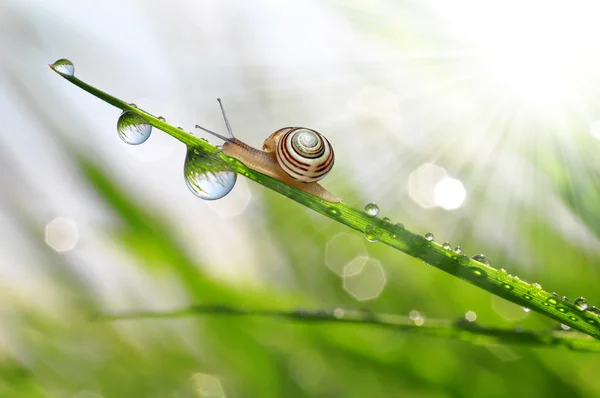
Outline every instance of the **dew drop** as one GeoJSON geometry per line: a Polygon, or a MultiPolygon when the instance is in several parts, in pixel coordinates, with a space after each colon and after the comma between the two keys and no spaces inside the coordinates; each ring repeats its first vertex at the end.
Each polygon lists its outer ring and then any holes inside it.
{"type": "Polygon", "coordinates": [[[469,257],[465,255],[460,255],[458,259],[458,263],[462,265],[465,265],[469,263],[469,257]]]}
{"type": "Polygon", "coordinates": [[[152,129],[152,127],[144,117],[132,111],[124,111],[120,116],[117,123],[117,130],[120,138],[125,142],[132,145],[138,145],[144,143],[150,136],[152,129]]]}
{"type": "Polygon", "coordinates": [[[522,307],[522,308],[524,312],[528,313],[532,310],[526,307],[522,307]]]}
{"type": "Polygon", "coordinates": [[[75,69],[74,65],[70,60],[66,59],[59,59],[51,65],[51,68],[55,71],[61,75],[70,77],[74,76],[75,69]]]}
{"type": "Polygon", "coordinates": [[[455,253],[459,254],[463,251],[462,250],[460,246],[456,246],[454,250],[455,253]]]}
{"type": "Polygon", "coordinates": [[[600,316],[600,308],[599,308],[595,306],[590,306],[592,307],[588,307],[587,311],[598,316],[600,316]]]}
{"type": "Polygon", "coordinates": [[[364,209],[366,213],[372,216],[377,216],[379,213],[379,208],[376,204],[372,203],[368,203],[365,207],[364,209]]]}
{"type": "Polygon", "coordinates": [[[536,289],[541,290],[542,288],[542,286],[538,283],[533,283],[532,286],[533,287],[536,289]]]}
{"type": "Polygon", "coordinates": [[[558,304],[558,300],[556,298],[552,297],[551,297],[546,300],[546,301],[551,304],[553,305],[557,305],[558,304]]]}
{"type": "Polygon", "coordinates": [[[157,119],[162,122],[166,122],[166,118],[162,117],[164,116],[159,116],[157,119]]]}
{"type": "Polygon", "coordinates": [[[561,329],[565,330],[569,330],[571,329],[568,325],[562,324],[560,325],[561,329]]]}
{"type": "Polygon", "coordinates": [[[503,268],[501,268],[500,271],[502,274],[507,274],[507,271],[503,268]]]}
{"type": "Polygon", "coordinates": [[[444,242],[442,246],[445,250],[451,250],[451,246],[449,242],[444,242]]]}
{"type": "Polygon", "coordinates": [[[391,220],[389,219],[391,218],[385,217],[382,219],[384,222],[390,223],[391,220]]]}
{"type": "Polygon", "coordinates": [[[584,311],[587,309],[588,309],[588,304],[587,300],[583,297],[579,297],[575,299],[573,303],[579,310],[584,311]]]}
{"type": "Polygon", "coordinates": [[[429,232],[424,235],[426,240],[431,242],[432,241],[434,240],[434,235],[430,232],[429,232]]]}
{"type": "Polygon", "coordinates": [[[228,163],[214,154],[207,153],[194,149],[188,147],[187,153],[184,165],[184,176],[186,184],[192,193],[204,200],[214,200],[219,199],[227,195],[233,188],[235,184],[237,175],[230,167],[228,163]]]}
{"type": "Polygon", "coordinates": [[[332,216],[335,217],[339,217],[341,213],[339,209],[332,207],[331,207],[327,209],[327,213],[332,216]]]}
{"type": "Polygon", "coordinates": [[[473,256],[472,255],[472,259],[481,263],[489,266],[489,261],[485,255],[483,254],[477,254],[473,256]]]}
{"type": "Polygon", "coordinates": [[[377,233],[377,228],[372,225],[368,225],[365,229],[364,234],[366,239],[370,242],[375,243],[379,241],[379,237],[377,233]]]}
{"type": "Polygon", "coordinates": [[[133,108],[136,108],[137,110],[138,106],[134,103],[129,103],[128,105],[133,108]]]}

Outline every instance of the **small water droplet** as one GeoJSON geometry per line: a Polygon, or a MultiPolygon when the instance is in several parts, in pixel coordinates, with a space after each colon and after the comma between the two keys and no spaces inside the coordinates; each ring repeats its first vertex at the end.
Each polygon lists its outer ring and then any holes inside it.
{"type": "Polygon", "coordinates": [[[232,170],[227,162],[215,155],[188,148],[184,166],[184,176],[186,184],[192,193],[204,200],[214,200],[219,199],[227,195],[234,187],[236,180],[236,173],[232,170]]]}
{"type": "Polygon", "coordinates": [[[551,304],[553,305],[557,305],[558,304],[558,300],[556,298],[552,297],[551,297],[546,300],[546,301],[551,304]]]}
{"type": "Polygon", "coordinates": [[[465,255],[460,255],[458,258],[458,263],[462,265],[465,265],[469,263],[469,257],[465,255]]]}
{"type": "Polygon", "coordinates": [[[176,127],[180,130],[183,130],[183,127],[180,126],[176,127]]]}
{"type": "Polygon", "coordinates": [[[502,274],[507,274],[507,271],[503,268],[501,268],[500,271],[502,274]]]}
{"type": "Polygon", "coordinates": [[[425,234],[425,239],[430,242],[434,240],[434,235],[431,233],[429,232],[425,234]]]}
{"type": "Polygon", "coordinates": [[[445,250],[451,250],[451,246],[449,242],[444,242],[442,246],[445,250]]]}
{"type": "Polygon", "coordinates": [[[385,222],[389,223],[390,222],[390,218],[386,217],[385,216],[382,220],[385,222]]]}
{"type": "Polygon", "coordinates": [[[376,204],[372,203],[368,203],[365,207],[364,209],[366,213],[372,216],[377,216],[379,213],[379,208],[376,204]]]}
{"type": "Polygon", "coordinates": [[[481,263],[489,266],[489,261],[485,255],[483,254],[477,254],[473,256],[472,255],[472,259],[481,263]]]}
{"type": "Polygon", "coordinates": [[[542,286],[538,283],[533,283],[532,286],[533,287],[536,289],[537,289],[541,290],[542,288],[542,286]]]}
{"type": "Polygon", "coordinates": [[[559,293],[553,292],[551,292],[551,296],[552,295],[559,298],[561,297],[557,294],[559,293]]]}
{"type": "Polygon", "coordinates": [[[70,60],[66,59],[59,59],[51,65],[51,68],[58,73],[64,76],[68,76],[70,77],[74,76],[75,68],[73,64],[70,60]]]}
{"type": "Polygon", "coordinates": [[[341,213],[339,209],[332,207],[331,207],[327,209],[327,213],[332,216],[335,217],[339,217],[341,213]]]}
{"type": "Polygon", "coordinates": [[[375,243],[379,241],[379,237],[378,236],[376,227],[372,225],[368,225],[365,229],[364,234],[366,239],[370,242],[375,243]]]}
{"type": "Polygon", "coordinates": [[[588,304],[587,300],[583,297],[579,297],[575,299],[573,303],[578,309],[583,311],[587,310],[589,305],[588,304]]]}
{"type": "Polygon", "coordinates": [[[532,310],[526,307],[522,307],[522,308],[524,312],[528,313],[532,310]]]}
{"type": "Polygon", "coordinates": [[[598,316],[600,316],[600,308],[599,308],[595,306],[592,306],[588,307],[587,311],[598,316]]]}
{"type": "Polygon", "coordinates": [[[460,246],[456,246],[454,250],[455,253],[459,254],[463,251],[462,250],[460,246]]]}
{"type": "Polygon", "coordinates": [[[125,142],[132,145],[138,145],[144,143],[150,136],[152,129],[152,127],[145,118],[132,111],[124,111],[120,116],[117,123],[117,130],[120,138],[125,142]]]}
{"type": "Polygon", "coordinates": [[[136,108],[137,110],[138,106],[134,103],[129,103],[128,105],[133,108],[136,108]]]}
{"type": "Polygon", "coordinates": [[[562,296],[561,300],[567,302],[569,302],[570,301],[568,297],[566,296],[562,296]]]}
{"type": "Polygon", "coordinates": [[[166,118],[162,117],[164,116],[159,116],[157,119],[162,122],[166,122],[166,118]]]}
{"type": "Polygon", "coordinates": [[[562,324],[560,325],[561,329],[566,330],[570,330],[570,327],[568,325],[562,324]]]}

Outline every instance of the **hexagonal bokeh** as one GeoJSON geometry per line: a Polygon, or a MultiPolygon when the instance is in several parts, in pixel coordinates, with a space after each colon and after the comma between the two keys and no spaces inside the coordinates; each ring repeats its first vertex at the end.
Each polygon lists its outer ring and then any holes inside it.
{"type": "Polygon", "coordinates": [[[424,208],[432,208],[438,206],[435,195],[435,189],[437,184],[442,180],[447,177],[447,173],[445,169],[432,163],[424,163],[412,172],[409,177],[409,195],[414,202],[424,208]]]}
{"type": "Polygon", "coordinates": [[[75,247],[79,239],[79,232],[76,223],[70,219],[62,217],[57,217],[45,226],[45,238],[46,244],[56,251],[59,252],[63,252],[71,250],[75,247]]]}
{"type": "Polygon", "coordinates": [[[363,257],[367,255],[364,239],[360,234],[339,233],[330,239],[326,244],[325,257],[325,263],[330,269],[340,276],[344,276],[344,267],[355,258],[359,257],[363,257]]]}
{"type": "Polygon", "coordinates": [[[344,268],[343,281],[343,288],[358,301],[365,301],[377,298],[383,290],[387,281],[384,268],[380,262],[368,257],[361,256],[356,258],[348,263],[344,268]]]}
{"type": "Polygon", "coordinates": [[[217,377],[208,374],[200,373],[195,373],[191,378],[192,383],[195,391],[199,397],[212,398],[225,398],[226,396],[220,381],[217,377]]]}

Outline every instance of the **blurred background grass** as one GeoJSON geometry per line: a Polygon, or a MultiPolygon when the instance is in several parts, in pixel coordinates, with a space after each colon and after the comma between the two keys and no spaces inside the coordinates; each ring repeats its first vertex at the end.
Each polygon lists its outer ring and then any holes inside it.
{"type": "Polygon", "coordinates": [[[377,202],[380,213],[418,233],[433,232],[439,243],[448,240],[468,254],[485,253],[494,266],[570,298],[585,296],[592,305],[599,303],[599,157],[600,119],[597,45],[600,31],[594,19],[600,10],[590,0],[571,3],[460,1],[447,5],[430,1],[226,2],[6,1],[0,2],[0,234],[0,397],[375,397],[550,396],[593,397],[600,395],[599,356],[562,350],[483,345],[398,333],[369,326],[299,324],[281,320],[226,317],[90,322],[87,316],[96,310],[167,309],[193,304],[225,304],[246,308],[359,308],[403,314],[418,310],[421,317],[459,319],[472,310],[482,324],[501,327],[554,328],[558,325],[381,245],[368,243],[361,235],[241,178],[231,194],[218,202],[203,202],[190,193],[183,182],[184,146],[158,130],[140,147],[129,147],[118,139],[115,126],[120,112],[50,73],[45,65],[65,56],[73,61],[79,78],[188,130],[197,123],[221,132],[224,128],[215,98],[223,98],[236,136],[256,147],[279,127],[299,124],[325,133],[336,149],[336,166],[322,184],[354,206],[377,202]],[[460,181],[467,197],[448,211],[435,190],[444,175],[460,181]],[[373,259],[358,274],[342,279],[344,267],[359,255],[373,259]]]}

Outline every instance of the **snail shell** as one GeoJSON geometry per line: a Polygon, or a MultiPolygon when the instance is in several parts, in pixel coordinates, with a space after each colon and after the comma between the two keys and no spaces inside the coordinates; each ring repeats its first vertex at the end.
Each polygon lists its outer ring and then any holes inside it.
{"type": "Polygon", "coordinates": [[[339,198],[330,193],[316,182],[326,176],[332,168],[334,163],[334,153],[331,145],[325,137],[313,130],[300,127],[288,127],[278,130],[265,139],[262,151],[252,147],[235,138],[225,142],[222,149],[226,155],[236,158],[250,168],[264,174],[330,202],[340,202],[339,198]]]}

